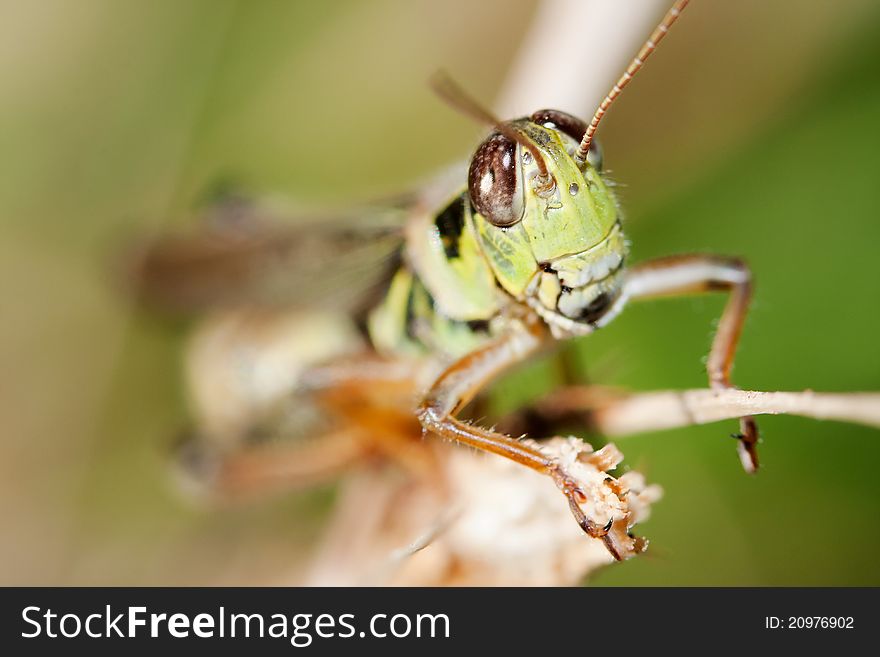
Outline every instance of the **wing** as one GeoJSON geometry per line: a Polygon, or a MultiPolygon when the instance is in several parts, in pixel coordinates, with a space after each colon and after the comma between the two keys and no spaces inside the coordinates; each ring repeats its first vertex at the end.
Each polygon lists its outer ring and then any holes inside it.
{"type": "Polygon", "coordinates": [[[196,313],[215,308],[246,305],[259,306],[329,308],[357,313],[373,302],[399,264],[406,211],[402,205],[318,215],[299,216],[279,203],[256,202],[235,197],[216,202],[207,210],[199,228],[187,234],[172,235],[145,241],[128,254],[126,269],[135,295],[147,306],[174,313],[196,313]]]}

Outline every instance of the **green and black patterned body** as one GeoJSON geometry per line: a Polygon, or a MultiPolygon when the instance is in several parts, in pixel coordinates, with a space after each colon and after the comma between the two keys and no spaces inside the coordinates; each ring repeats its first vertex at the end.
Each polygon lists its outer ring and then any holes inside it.
{"type": "Polygon", "coordinates": [[[505,300],[476,242],[471,220],[472,208],[465,192],[454,197],[435,217],[421,217],[414,220],[414,226],[408,232],[409,244],[403,248],[402,264],[393,277],[383,300],[370,316],[368,326],[371,340],[377,351],[386,355],[426,356],[433,353],[451,359],[473,350],[500,328],[500,310],[505,300]]]}
{"type": "Polygon", "coordinates": [[[492,336],[504,331],[511,317],[526,312],[538,314],[557,336],[583,335],[606,323],[622,306],[622,274],[627,246],[619,222],[616,200],[600,175],[598,158],[577,168],[570,159],[584,126],[575,119],[559,112],[543,111],[514,123],[527,147],[494,132],[481,144],[471,161],[468,187],[448,201],[435,215],[415,216],[408,222],[401,269],[394,276],[385,299],[370,315],[369,332],[376,350],[389,355],[437,353],[452,357],[464,355],[492,336]],[[554,184],[539,192],[527,191],[540,175],[533,152],[538,153],[554,184]]]}

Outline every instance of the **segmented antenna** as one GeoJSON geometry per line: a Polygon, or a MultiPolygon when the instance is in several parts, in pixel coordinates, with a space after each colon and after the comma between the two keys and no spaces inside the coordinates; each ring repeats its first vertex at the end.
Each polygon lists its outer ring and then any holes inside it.
{"type": "Polygon", "coordinates": [[[487,124],[493,127],[501,123],[499,119],[470,95],[443,70],[434,72],[430,79],[430,84],[432,88],[446,103],[466,116],[480,123],[487,124]]]}
{"type": "Polygon", "coordinates": [[[582,166],[586,160],[589,149],[598,125],[608,109],[624,88],[641,68],[687,5],[690,0],[678,0],[667,13],[645,43],[614,86],[604,99],[596,111],[583,137],[575,156],[575,161],[578,166],[582,166]]]}
{"type": "Polygon", "coordinates": [[[538,187],[545,190],[552,187],[552,180],[539,149],[509,122],[502,121],[481,105],[444,72],[438,71],[431,78],[430,83],[435,92],[452,107],[457,110],[480,123],[487,124],[512,141],[516,142],[531,152],[534,161],[538,169],[538,187]]]}

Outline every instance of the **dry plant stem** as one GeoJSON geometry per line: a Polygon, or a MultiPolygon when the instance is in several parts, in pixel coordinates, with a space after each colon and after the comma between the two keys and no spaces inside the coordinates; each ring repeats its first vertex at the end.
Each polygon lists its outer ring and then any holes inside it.
{"type": "Polygon", "coordinates": [[[541,108],[554,108],[589,117],[668,6],[670,0],[627,0],[623,2],[610,2],[606,0],[542,0],[536,9],[532,23],[509,70],[507,80],[495,105],[501,118],[527,115],[541,108]]]}
{"type": "Polygon", "coordinates": [[[591,414],[595,429],[609,436],[623,436],[631,434],[714,422],[749,415],[772,414],[792,414],[816,419],[849,422],[880,428],[880,392],[837,393],[795,392],[762,392],[758,391],[696,389],[680,391],[664,391],[624,395],[614,400],[601,403],[591,414]]]}

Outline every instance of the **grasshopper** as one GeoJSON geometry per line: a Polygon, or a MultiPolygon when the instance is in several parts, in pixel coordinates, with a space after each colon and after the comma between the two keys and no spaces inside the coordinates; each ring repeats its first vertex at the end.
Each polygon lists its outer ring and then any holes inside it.
{"type": "MultiPolygon", "coordinates": [[[[603,116],[662,40],[688,3],[680,0],[673,5],[588,122],[554,109],[509,121],[498,120],[445,79],[437,90],[456,107],[491,128],[469,161],[466,184],[451,195],[421,194],[406,208],[355,211],[346,216],[284,224],[267,209],[226,202],[201,236],[160,239],[137,258],[136,273],[143,293],[169,307],[227,309],[205,324],[190,353],[190,385],[202,434],[213,439],[217,459],[190,456],[190,468],[206,474],[215,488],[243,489],[270,481],[309,482],[371,453],[390,455],[418,469],[431,470],[429,451],[421,447],[421,435],[437,437],[512,460],[552,479],[584,533],[603,542],[617,560],[635,553],[609,535],[616,518],[601,523],[584,510],[590,498],[563,464],[534,442],[518,439],[463,418],[465,407],[506,370],[560,341],[587,335],[609,324],[631,300],[721,290],[729,295],[706,363],[712,388],[731,388],[730,370],[752,292],[750,271],[741,260],[710,255],[681,255],[630,265],[617,199],[603,176],[602,155],[594,136],[603,116]],[[295,447],[292,452],[252,445],[261,435],[320,435],[320,440],[295,447]],[[317,270],[321,283],[305,283],[317,270]],[[351,285],[351,271],[360,272],[351,285]]],[[[757,469],[757,428],[752,417],[743,417],[737,438],[744,468],[757,469]]],[[[564,398],[569,392],[564,388],[552,394],[564,398]]]]}

